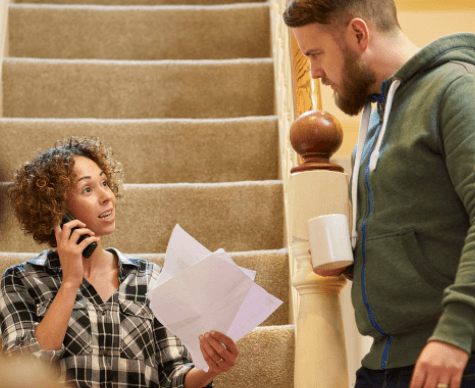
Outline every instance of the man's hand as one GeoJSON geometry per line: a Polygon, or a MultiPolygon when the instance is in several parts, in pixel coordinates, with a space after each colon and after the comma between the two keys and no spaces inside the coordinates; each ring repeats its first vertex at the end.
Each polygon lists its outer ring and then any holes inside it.
{"type": "Polygon", "coordinates": [[[439,387],[460,388],[463,372],[470,356],[464,351],[452,345],[439,341],[431,341],[423,349],[415,365],[411,381],[410,388],[435,388],[439,387]]]}

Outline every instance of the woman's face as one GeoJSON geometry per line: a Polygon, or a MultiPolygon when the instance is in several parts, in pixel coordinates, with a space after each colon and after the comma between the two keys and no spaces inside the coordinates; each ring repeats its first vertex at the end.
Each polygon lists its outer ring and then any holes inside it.
{"type": "Polygon", "coordinates": [[[74,159],[75,164],[73,169],[76,176],[76,187],[67,193],[68,207],[69,211],[73,217],[78,219],[86,224],[88,229],[92,230],[98,236],[110,235],[115,229],[115,195],[109,187],[107,183],[107,177],[95,162],[88,158],[80,156],[75,156],[74,159]]]}

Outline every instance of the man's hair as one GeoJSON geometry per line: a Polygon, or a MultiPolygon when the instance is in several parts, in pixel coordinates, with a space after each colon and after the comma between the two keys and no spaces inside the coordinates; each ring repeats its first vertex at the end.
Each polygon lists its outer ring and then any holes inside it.
{"type": "Polygon", "coordinates": [[[390,33],[400,26],[397,17],[397,12],[394,0],[291,0],[286,9],[283,15],[284,21],[287,26],[293,28],[305,26],[310,24],[317,23],[331,27],[342,24],[346,27],[354,17],[358,17],[375,25],[378,30],[383,33],[390,33]]]}
{"type": "Polygon", "coordinates": [[[53,228],[59,224],[67,207],[67,192],[75,188],[74,157],[79,156],[87,157],[96,163],[106,176],[108,185],[116,197],[120,197],[119,191],[123,181],[123,174],[122,165],[112,158],[112,150],[96,137],[72,137],[56,142],[55,147],[48,151],[41,153],[31,161],[24,164],[14,171],[13,184],[10,193],[11,204],[14,212],[22,228],[26,234],[31,234],[37,243],[48,243],[52,248],[57,246],[53,228]]]}

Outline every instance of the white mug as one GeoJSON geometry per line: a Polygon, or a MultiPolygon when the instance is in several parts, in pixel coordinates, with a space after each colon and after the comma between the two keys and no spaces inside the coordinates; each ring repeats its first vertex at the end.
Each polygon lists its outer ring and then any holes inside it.
{"type": "Polygon", "coordinates": [[[312,263],[314,272],[322,276],[335,276],[341,274],[344,269],[353,264],[353,254],[350,237],[348,220],[345,214],[330,214],[316,217],[307,221],[307,228],[311,251],[312,263]]]}

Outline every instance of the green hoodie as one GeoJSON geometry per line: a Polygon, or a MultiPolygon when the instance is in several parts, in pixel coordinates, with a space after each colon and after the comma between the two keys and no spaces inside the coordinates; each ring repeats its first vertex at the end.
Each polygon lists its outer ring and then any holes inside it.
{"type": "Polygon", "coordinates": [[[384,83],[383,100],[369,117],[371,106],[368,102],[363,115],[359,144],[365,145],[356,152],[356,162],[353,177],[357,184],[357,201],[353,193],[353,203],[357,205],[354,277],[352,296],[359,332],[375,338],[369,354],[363,359],[363,366],[372,369],[384,369],[414,365],[427,340],[439,340],[456,346],[470,353],[475,350],[474,334],[475,324],[475,34],[466,33],[445,36],[424,47],[384,83]]]}

